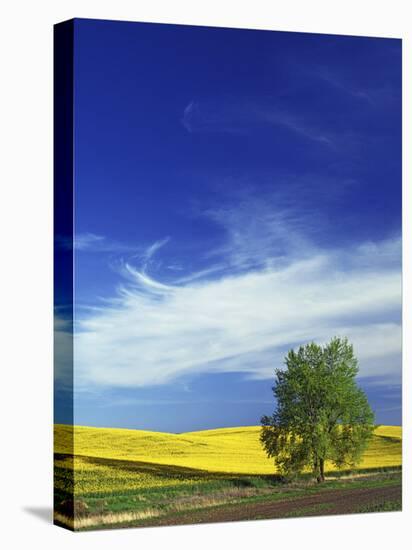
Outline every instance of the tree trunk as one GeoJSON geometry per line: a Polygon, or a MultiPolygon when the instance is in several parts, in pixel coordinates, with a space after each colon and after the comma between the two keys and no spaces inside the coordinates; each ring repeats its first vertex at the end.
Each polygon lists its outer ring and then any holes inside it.
{"type": "Polygon", "coordinates": [[[320,481],[319,466],[319,460],[316,458],[313,463],[313,473],[316,474],[316,480],[319,484],[321,480],[320,481]]]}
{"type": "Polygon", "coordinates": [[[324,482],[325,481],[324,468],[324,460],[325,459],[321,458],[319,460],[319,475],[317,479],[318,483],[324,482]]]}

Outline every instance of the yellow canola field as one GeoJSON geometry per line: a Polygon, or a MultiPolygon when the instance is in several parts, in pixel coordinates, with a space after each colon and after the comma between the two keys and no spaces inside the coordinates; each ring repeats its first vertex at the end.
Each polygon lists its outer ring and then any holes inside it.
{"type": "MultiPolygon", "coordinates": [[[[136,430],[74,426],[55,425],[55,452],[62,454],[74,454],[78,457],[89,457],[140,462],[163,465],[177,466],[210,472],[246,474],[274,474],[273,460],[266,457],[259,440],[260,426],[230,428],[175,434],[136,430]]],[[[378,468],[402,465],[402,428],[397,426],[380,426],[376,430],[359,468],[378,468]]],[[[333,466],[329,464],[328,471],[333,470],[333,466]]]]}
{"type": "Polygon", "coordinates": [[[160,467],[155,464],[152,471],[148,468],[140,468],[136,462],[136,468],[132,468],[122,462],[99,463],[84,457],[75,456],[74,458],[58,458],[54,460],[55,470],[55,487],[62,491],[74,492],[77,496],[117,493],[123,494],[150,489],[175,487],[177,483],[181,487],[194,485],[201,481],[208,481],[207,476],[196,476],[186,475],[182,476],[170,475],[160,467]],[[75,482],[73,485],[73,477],[66,474],[73,469],[75,482]]]}

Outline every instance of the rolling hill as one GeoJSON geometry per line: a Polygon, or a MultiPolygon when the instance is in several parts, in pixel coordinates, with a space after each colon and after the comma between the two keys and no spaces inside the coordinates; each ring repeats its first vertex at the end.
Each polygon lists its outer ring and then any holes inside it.
{"type": "MultiPolygon", "coordinates": [[[[72,435],[72,427],[63,425],[55,425],[55,452],[61,454],[74,454],[78,456],[130,461],[177,466],[212,472],[233,473],[257,475],[274,473],[273,460],[266,457],[259,440],[260,426],[228,428],[176,434],[137,430],[74,426],[74,442],[72,435]]],[[[402,428],[398,426],[379,426],[376,430],[359,468],[382,468],[402,465],[402,428]]],[[[333,466],[329,465],[327,469],[333,471],[333,466]]]]}

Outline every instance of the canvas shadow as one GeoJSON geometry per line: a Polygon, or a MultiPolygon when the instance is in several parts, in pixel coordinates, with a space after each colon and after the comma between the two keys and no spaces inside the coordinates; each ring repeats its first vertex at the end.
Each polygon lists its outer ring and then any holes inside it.
{"type": "Polygon", "coordinates": [[[53,511],[52,507],[42,506],[27,506],[23,507],[23,511],[47,523],[52,524],[53,522],[53,511]]]}

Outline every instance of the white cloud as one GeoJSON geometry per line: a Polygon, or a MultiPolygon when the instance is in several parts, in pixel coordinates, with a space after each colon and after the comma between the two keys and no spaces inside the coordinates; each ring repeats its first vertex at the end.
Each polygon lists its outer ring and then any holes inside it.
{"type": "MultiPolygon", "coordinates": [[[[112,386],[137,387],[169,383],[178,377],[208,372],[242,372],[249,376],[260,378],[273,377],[273,369],[281,366],[286,349],[311,340],[323,342],[336,335],[347,336],[353,342],[360,361],[360,375],[399,374],[401,346],[400,310],[401,306],[400,240],[396,238],[374,243],[370,242],[345,250],[318,250],[299,230],[299,220],[292,221],[291,212],[271,213],[262,207],[258,224],[253,221],[256,212],[249,213],[245,210],[208,212],[210,216],[225,227],[227,240],[220,250],[211,255],[224,255],[226,268],[210,279],[206,270],[204,275],[182,278],[173,284],[164,284],[143,271],[126,264],[125,268],[129,282],[108,305],[77,321],[75,343],[75,387],[112,386]]],[[[152,248],[154,254],[161,246],[155,244],[152,248]]]]}
{"type": "Polygon", "coordinates": [[[54,317],[54,379],[57,386],[61,389],[67,388],[67,389],[71,390],[73,386],[73,335],[72,324],[70,320],[63,318],[56,310],[54,317]]]}

